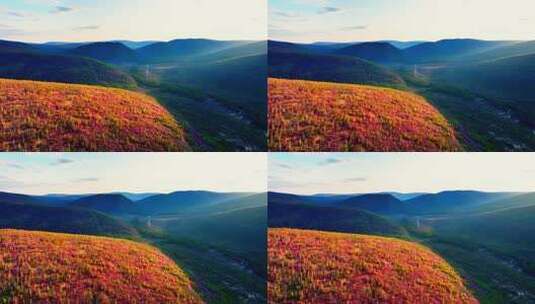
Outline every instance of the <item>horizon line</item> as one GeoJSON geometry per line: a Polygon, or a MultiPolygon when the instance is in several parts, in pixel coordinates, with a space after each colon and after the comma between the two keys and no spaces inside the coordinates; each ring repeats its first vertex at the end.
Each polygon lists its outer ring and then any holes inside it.
{"type": "Polygon", "coordinates": [[[443,38],[434,40],[418,39],[409,40],[389,39],[365,40],[356,40],[338,41],[314,40],[316,41],[302,42],[289,40],[285,40],[268,38],[268,41],[275,42],[279,42],[297,44],[308,44],[327,43],[338,44],[355,43],[378,42],[388,42],[390,41],[406,43],[415,42],[427,43],[428,42],[437,42],[449,40],[472,40],[494,42],[524,42],[535,41],[535,39],[525,39],[521,40],[509,39],[482,39],[474,38],[465,37],[461,38],[443,38]]]}
{"type": "Polygon", "coordinates": [[[62,43],[66,44],[71,43],[87,43],[110,42],[119,42],[124,41],[141,43],[142,42],[150,42],[159,43],[161,42],[166,43],[171,42],[177,40],[204,40],[217,41],[228,42],[235,41],[244,42],[248,41],[252,42],[256,42],[269,41],[266,39],[219,39],[211,38],[193,37],[175,38],[168,40],[143,39],[139,40],[121,39],[122,38],[110,39],[99,40],[83,41],[70,41],[54,40],[38,41],[18,40],[14,40],[0,37],[0,41],[16,42],[30,44],[37,44],[58,43],[62,43]]]}

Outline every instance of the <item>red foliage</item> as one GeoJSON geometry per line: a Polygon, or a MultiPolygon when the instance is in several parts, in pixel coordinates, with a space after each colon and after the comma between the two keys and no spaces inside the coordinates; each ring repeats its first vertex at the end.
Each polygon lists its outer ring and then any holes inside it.
{"type": "Polygon", "coordinates": [[[430,250],[420,245],[395,239],[349,234],[286,229],[270,229],[268,233],[268,295],[269,303],[277,304],[296,303],[479,303],[466,288],[463,281],[450,265],[430,250]]]}
{"type": "Polygon", "coordinates": [[[165,109],[158,104],[153,98],[139,93],[118,89],[113,89],[94,86],[0,79],[0,151],[181,151],[190,149],[185,139],[184,130],[165,109]]]}
{"type": "Polygon", "coordinates": [[[129,241],[108,238],[50,233],[9,230],[0,230],[0,302],[17,303],[203,303],[192,287],[192,283],[182,270],[177,267],[172,260],[150,246],[129,241]]]}
{"type": "Polygon", "coordinates": [[[443,116],[421,96],[410,93],[392,89],[359,85],[341,84],[295,80],[269,79],[269,147],[271,151],[447,151],[460,151],[460,145],[455,136],[454,131],[443,116]]]}

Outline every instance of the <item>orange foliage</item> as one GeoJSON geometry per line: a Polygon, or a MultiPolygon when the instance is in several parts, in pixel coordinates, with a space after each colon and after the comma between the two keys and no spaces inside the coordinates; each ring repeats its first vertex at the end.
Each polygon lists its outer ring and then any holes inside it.
{"type": "Polygon", "coordinates": [[[421,96],[410,93],[392,89],[369,86],[293,80],[269,79],[269,147],[271,151],[425,151],[460,151],[460,145],[455,136],[454,131],[443,116],[421,96]]]}
{"type": "Polygon", "coordinates": [[[184,130],[177,123],[172,116],[151,97],[130,91],[92,86],[0,79],[0,151],[181,151],[190,149],[185,139],[184,130]]]}
{"type": "Polygon", "coordinates": [[[269,303],[398,303],[479,303],[465,287],[462,280],[448,263],[428,249],[420,245],[396,239],[348,234],[286,229],[270,229],[268,233],[268,295],[269,303]]]}
{"type": "Polygon", "coordinates": [[[169,258],[150,246],[129,241],[99,237],[13,230],[0,230],[0,303],[202,303],[200,297],[196,294],[188,277],[169,258]]]}

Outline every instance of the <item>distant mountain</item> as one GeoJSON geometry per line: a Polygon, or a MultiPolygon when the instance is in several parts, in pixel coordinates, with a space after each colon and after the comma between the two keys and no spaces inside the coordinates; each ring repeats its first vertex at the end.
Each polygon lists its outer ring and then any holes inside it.
{"type": "Polygon", "coordinates": [[[249,195],[242,193],[220,193],[204,191],[180,191],[167,194],[161,194],[149,197],[145,199],[141,200],[136,203],[137,212],[141,214],[152,215],[159,214],[176,213],[185,212],[192,209],[197,208],[203,205],[214,204],[249,195]]]}
{"type": "Polygon", "coordinates": [[[461,64],[452,66],[437,70],[433,75],[434,79],[440,80],[466,88],[472,91],[503,98],[525,101],[533,104],[535,100],[535,93],[531,86],[535,80],[535,53],[529,55],[517,56],[471,64],[461,64]]]}
{"type": "Polygon", "coordinates": [[[0,78],[7,78],[25,80],[31,80],[55,82],[98,85],[114,87],[128,88],[132,88],[136,86],[134,79],[129,75],[113,67],[92,59],[73,56],[39,53],[20,53],[6,52],[2,53],[0,49],[0,78]]]}
{"type": "Polygon", "coordinates": [[[25,204],[36,204],[43,203],[41,202],[43,201],[36,197],[22,194],[11,193],[5,192],[0,192],[0,202],[10,203],[25,204]]]}
{"type": "Polygon", "coordinates": [[[255,41],[253,42],[248,42],[240,43],[235,45],[211,52],[197,55],[195,57],[195,61],[204,61],[213,62],[223,60],[234,60],[245,57],[258,56],[260,55],[265,56],[267,53],[267,41],[255,41]]]}
{"type": "Polygon", "coordinates": [[[386,42],[392,45],[397,48],[403,50],[426,42],[428,41],[406,41],[388,40],[380,41],[381,42],[386,42]]]}
{"type": "Polygon", "coordinates": [[[115,40],[110,42],[117,42],[121,43],[127,47],[131,49],[138,49],[155,43],[159,43],[162,41],[155,41],[157,40],[151,41],[139,41],[121,40],[115,40]]]}
{"type": "Polygon", "coordinates": [[[409,62],[418,63],[422,63],[438,61],[450,61],[460,57],[481,52],[511,43],[507,41],[487,41],[471,39],[448,39],[446,40],[442,40],[435,42],[427,42],[419,44],[409,48],[405,49],[403,53],[405,58],[409,62]]]}
{"type": "Polygon", "coordinates": [[[460,208],[467,208],[467,207],[480,205],[506,198],[515,194],[512,193],[492,193],[473,191],[446,191],[435,194],[427,194],[405,201],[406,206],[406,212],[410,214],[430,214],[454,212],[460,208]]]}
{"type": "Polygon", "coordinates": [[[367,42],[365,43],[360,43],[349,46],[335,51],[334,54],[341,55],[356,57],[374,62],[381,63],[388,63],[403,62],[404,60],[402,51],[391,44],[386,42],[367,42]]]}
{"type": "Polygon", "coordinates": [[[375,213],[380,214],[396,214],[403,213],[404,209],[404,203],[392,195],[388,194],[365,194],[350,198],[334,205],[339,207],[364,210],[375,213]]]}
{"type": "Polygon", "coordinates": [[[159,42],[140,48],[136,50],[141,58],[149,62],[163,62],[184,59],[189,57],[202,55],[208,53],[222,50],[228,47],[234,46],[245,42],[227,41],[222,41],[202,39],[179,39],[166,42],[159,42]]]}
{"type": "Polygon", "coordinates": [[[175,217],[173,215],[155,216],[152,217],[152,225],[157,226],[171,232],[173,236],[193,239],[217,246],[221,246],[241,252],[254,252],[263,251],[259,248],[265,248],[266,242],[267,216],[267,202],[265,194],[259,194],[245,198],[221,202],[214,205],[205,206],[198,209],[183,213],[175,217]]]}
{"type": "Polygon", "coordinates": [[[17,229],[67,233],[96,235],[115,236],[132,238],[137,237],[137,231],[125,223],[99,212],[85,209],[62,207],[55,207],[24,203],[20,203],[0,202],[0,229],[17,229]]]}
{"type": "Polygon", "coordinates": [[[122,43],[118,42],[98,42],[83,45],[76,48],[70,51],[71,54],[91,58],[108,63],[128,63],[135,62],[139,59],[135,51],[129,48],[122,43]]]}
{"type": "Polygon", "coordinates": [[[402,78],[392,71],[368,61],[357,58],[346,56],[326,55],[320,54],[289,52],[278,52],[270,51],[268,57],[269,76],[275,78],[295,79],[358,84],[366,84],[396,86],[403,86],[404,82],[402,78]]]}
{"type": "Polygon", "coordinates": [[[533,54],[535,54],[535,41],[524,41],[520,42],[512,42],[504,45],[480,52],[471,56],[467,56],[461,59],[468,61],[482,62],[494,60],[503,59],[510,57],[523,56],[533,54]]]}
{"type": "Polygon", "coordinates": [[[268,203],[268,221],[269,227],[276,228],[292,228],[354,233],[380,235],[404,235],[405,232],[403,228],[378,215],[359,209],[355,209],[326,206],[317,206],[294,202],[287,203],[269,200],[268,203]]]}
{"type": "Polygon", "coordinates": [[[313,203],[315,202],[314,197],[315,196],[298,195],[286,193],[274,192],[268,192],[268,202],[273,203],[297,204],[313,203]]]}
{"type": "Polygon", "coordinates": [[[104,213],[111,214],[118,214],[133,213],[135,210],[135,204],[130,200],[124,196],[119,194],[99,194],[81,198],[69,204],[70,207],[74,207],[91,209],[99,211],[104,213]]]}
{"type": "Polygon", "coordinates": [[[303,45],[287,42],[269,40],[268,43],[268,52],[287,53],[285,52],[292,53],[306,53],[310,52],[310,49],[303,45]]]}
{"type": "Polygon", "coordinates": [[[486,203],[482,205],[481,204],[467,207],[463,209],[464,213],[475,213],[490,212],[494,212],[498,210],[513,209],[526,207],[535,206],[535,193],[509,193],[508,195],[504,195],[504,197],[486,203]]]}
{"type": "Polygon", "coordinates": [[[122,192],[115,192],[111,194],[119,194],[134,202],[137,201],[151,197],[152,196],[159,195],[162,193],[149,193],[151,192],[146,193],[142,193],[122,192]]]}
{"type": "Polygon", "coordinates": [[[37,48],[29,44],[18,42],[2,40],[0,40],[0,54],[5,53],[11,53],[30,52],[37,51],[37,48]]]}

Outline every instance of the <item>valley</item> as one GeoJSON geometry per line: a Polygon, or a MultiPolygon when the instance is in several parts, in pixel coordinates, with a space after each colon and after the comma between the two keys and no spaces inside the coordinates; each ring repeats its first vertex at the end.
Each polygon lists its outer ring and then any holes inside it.
{"type": "MultiPolygon", "coordinates": [[[[281,79],[318,81],[332,83],[358,84],[397,89],[419,95],[445,117],[449,126],[455,130],[456,139],[465,151],[531,151],[535,145],[535,135],[533,127],[533,97],[528,88],[535,79],[532,66],[533,52],[532,41],[491,41],[472,39],[444,39],[431,42],[416,42],[407,47],[396,47],[402,45],[396,41],[333,43],[294,43],[279,41],[269,41],[269,77],[281,79]]],[[[321,121],[307,121],[320,131],[322,137],[347,132],[359,134],[371,132],[367,130],[357,131],[342,127],[330,131],[321,121]]],[[[323,148],[322,151],[389,151],[389,147],[380,144],[372,147],[323,148]]],[[[290,127],[301,136],[288,136],[285,140],[297,146],[300,137],[309,136],[302,130],[290,127]]],[[[396,151],[427,151],[426,146],[397,147],[396,151]]],[[[381,135],[387,142],[402,135],[393,133],[381,135]]],[[[307,92],[299,97],[308,101],[319,97],[307,92]]],[[[411,130],[403,132],[404,137],[420,137],[411,130]]],[[[387,121],[390,114],[370,113],[387,121]]],[[[288,151],[278,144],[269,148],[275,151],[288,151]]],[[[399,116],[394,118],[412,123],[412,117],[399,116]]],[[[287,116],[285,122],[299,121],[299,117],[287,116]]],[[[279,94],[278,99],[293,99],[291,95],[279,94]]],[[[276,117],[270,116],[274,127],[279,125],[276,117]]],[[[434,147],[433,151],[449,151],[441,147],[434,147]]],[[[338,119],[330,113],[326,121],[338,119]]],[[[297,114],[306,117],[315,113],[303,113],[297,114]]],[[[336,95],[337,98],[346,99],[345,95],[336,95]]],[[[369,111],[362,106],[363,113],[369,111]]],[[[343,139],[337,144],[344,145],[343,139]]],[[[383,102],[391,102],[385,97],[383,102]]],[[[355,117],[357,121],[363,118],[355,117]]],[[[275,143],[281,139],[275,138],[275,143]]]]}
{"type": "Polygon", "coordinates": [[[430,249],[448,262],[465,281],[467,286],[480,303],[532,303],[535,299],[535,282],[532,262],[535,255],[535,250],[533,246],[534,212],[535,202],[533,193],[460,191],[446,191],[438,193],[396,194],[383,193],[310,196],[269,192],[269,229],[280,227],[350,233],[354,235],[365,235],[386,236],[421,244],[430,249]],[[310,211],[315,209],[319,210],[317,217],[310,211]],[[356,212],[367,216],[354,216],[356,212]],[[321,215],[322,221],[316,220],[321,215]],[[330,217],[330,213],[338,215],[330,217]]]}
{"type": "MultiPolygon", "coordinates": [[[[184,138],[176,137],[177,145],[164,147],[166,151],[182,151],[185,144],[194,151],[265,151],[266,108],[266,47],[263,41],[221,41],[202,39],[179,39],[167,42],[155,42],[131,49],[129,41],[116,42],[72,43],[66,42],[50,44],[31,44],[0,40],[0,78],[80,84],[120,88],[141,92],[152,97],[169,112],[178,123],[184,127],[186,143],[179,142],[184,138]]],[[[89,147],[47,146],[46,140],[39,149],[47,151],[91,151],[89,147]]],[[[3,150],[33,151],[23,146],[19,139],[13,139],[11,145],[3,150]]],[[[18,125],[17,129],[4,129],[10,135],[15,132],[33,132],[27,127],[18,125]]],[[[52,107],[46,101],[36,108],[46,112],[52,107]]],[[[136,151],[152,151],[150,141],[136,151]]],[[[123,151],[119,148],[99,147],[103,151],[123,151]]],[[[63,114],[69,119],[75,119],[77,114],[67,112],[63,114]]],[[[72,96],[73,100],[82,100],[84,96],[72,96]]],[[[6,103],[4,111],[10,111],[10,104],[6,103]]],[[[103,140],[113,140],[103,135],[103,140]]],[[[98,97],[94,97],[94,102],[99,103],[98,97]]]]}
{"type": "MultiPolygon", "coordinates": [[[[60,233],[70,233],[84,239],[88,235],[113,237],[113,240],[124,239],[132,240],[137,244],[148,244],[164,253],[187,275],[199,300],[206,303],[266,303],[265,284],[267,260],[265,254],[266,242],[266,195],[253,193],[221,193],[201,191],[180,191],[168,194],[154,193],[146,194],[119,193],[56,195],[37,196],[8,193],[0,193],[0,229],[19,229],[16,231],[44,231],[60,233]]],[[[4,292],[6,286],[1,286],[0,296],[9,299],[14,294],[4,292]]],[[[33,287],[26,285],[25,290],[33,287]]],[[[4,239],[0,236],[0,243],[4,239]]]]}

